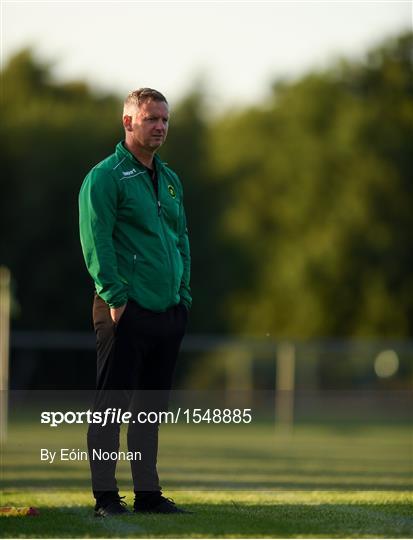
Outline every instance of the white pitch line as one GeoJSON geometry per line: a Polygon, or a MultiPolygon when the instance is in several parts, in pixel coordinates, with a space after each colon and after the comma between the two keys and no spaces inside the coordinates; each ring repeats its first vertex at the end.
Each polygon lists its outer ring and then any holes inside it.
{"type": "Polygon", "coordinates": [[[133,519],[133,516],[118,516],[120,517],[102,518],[93,518],[95,524],[100,525],[109,532],[114,533],[117,535],[124,534],[132,534],[138,532],[146,532],[143,527],[135,523],[128,522],[129,519],[133,519]]]}
{"type": "MultiPolygon", "coordinates": [[[[84,508],[69,507],[71,512],[75,511],[78,515],[78,516],[83,518],[90,528],[101,527],[111,533],[114,533],[115,538],[122,534],[132,534],[138,532],[146,532],[144,528],[135,522],[127,521],[129,520],[133,520],[134,514],[116,517],[102,518],[93,517],[93,505],[87,515],[84,514],[84,508]]],[[[65,508],[58,508],[63,512],[67,509],[65,508]]]]}

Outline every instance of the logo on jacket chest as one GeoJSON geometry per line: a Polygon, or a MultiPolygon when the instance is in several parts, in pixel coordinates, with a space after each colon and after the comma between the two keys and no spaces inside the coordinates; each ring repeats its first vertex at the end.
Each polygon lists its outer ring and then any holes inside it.
{"type": "Polygon", "coordinates": [[[175,189],[172,185],[168,185],[168,189],[169,193],[171,196],[171,197],[175,199],[176,195],[176,193],[175,189]]]}

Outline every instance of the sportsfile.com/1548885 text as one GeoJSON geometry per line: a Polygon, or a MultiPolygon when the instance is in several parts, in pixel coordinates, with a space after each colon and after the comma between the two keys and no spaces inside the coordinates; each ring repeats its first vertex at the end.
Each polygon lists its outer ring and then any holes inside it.
{"type": "Polygon", "coordinates": [[[100,424],[104,426],[111,423],[141,423],[158,424],[156,423],[173,424],[181,423],[192,424],[198,424],[202,423],[211,424],[248,424],[252,422],[253,414],[251,408],[226,408],[222,409],[218,408],[188,408],[184,409],[180,407],[173,411],[142,411],[135,413],[115,408],[108,408],[103,411],[42,411],[40,417],[40,422],[51,427],[56,427],[62,424],[100,424]]]}

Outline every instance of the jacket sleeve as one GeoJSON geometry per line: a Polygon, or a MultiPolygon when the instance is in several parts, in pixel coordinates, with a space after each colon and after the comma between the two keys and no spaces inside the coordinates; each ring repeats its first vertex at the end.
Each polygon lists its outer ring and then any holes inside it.
{"type": "Polygon", "coordinates": [[[83,254],[87,268],[95,284],[97,294],[111,307],[119,307],[127,302],[127,286],[121,281],[118,271],[117,259],[112,236],[116,221],[117,211],[118,188],[115,181],[109,171],[94,168],[87,175],[82,185],[79,196],[79,217],[80,237],[83,254]]]}
{"type": "Polygon", "coordinates": [[[183,264],[183,274],[179,292],[181,300],[189,310],[192,305],[192,299],[190,285],[190,275],[191,263],[189,239],[185,212],[183,204],[183,196],[181,197],[180,218],[180,231],[178,248],[180,252],[183,264]]]}

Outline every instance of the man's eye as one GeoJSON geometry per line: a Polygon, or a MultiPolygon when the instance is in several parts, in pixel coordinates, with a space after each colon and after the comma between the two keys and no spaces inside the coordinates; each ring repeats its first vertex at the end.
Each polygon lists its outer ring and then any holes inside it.
{"type": "MultiPolygon", "coordinates": [[[[151,122],[157,122],[159,118],[155,117],[148,117],[144,119],[146,120],[144,121],[151,122]]],[[[162,119],[163,123],[167,124],[169,121],[169,119],[168,118],[164,118],[162,119]]]]}

